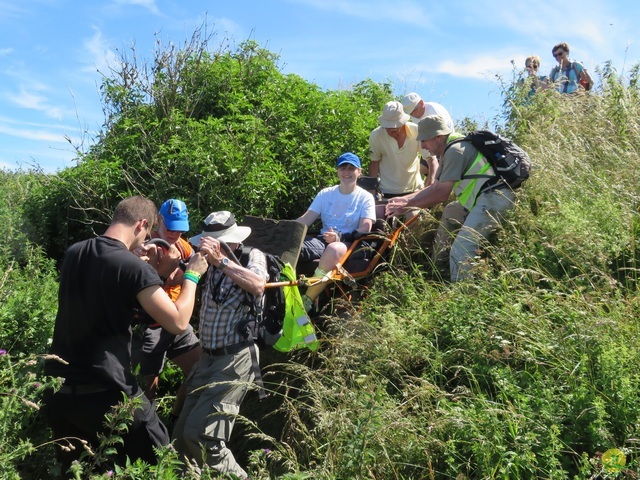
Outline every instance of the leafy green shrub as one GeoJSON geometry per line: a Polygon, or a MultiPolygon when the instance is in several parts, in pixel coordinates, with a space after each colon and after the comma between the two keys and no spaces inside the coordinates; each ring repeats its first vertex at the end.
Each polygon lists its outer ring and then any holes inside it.
{"type": "Polygon", "coordinates": [[[22,474],[33,474],[35,478],[43,478],[50,463],[29,462],[28,458],[37,454],[50,460],[52,451],[49,441],[48,429],[42,427],[38,414],[40,407],[40,398],[44,390],[56,384],[53,380],[43,378],[40,373],[40,364],[38,356],[32,355],[17,359],[4,349],[0,349],[0,435],[3,440],[0,444],[0,477],[7,480],[25,478],[22,474]]]}
{"type": "Polygon", "coordinates": [[[45,352],[52,337],[54,321],[57,309],[57,275],[52,260],[45,258],[40,248],[27,245],[22,249],[26,264],[20,265],[17,261],[9,259],[8,247],[0,247],[0,269],[3,273],[0,279],[0,345],[17,358],[45,352]]]}
{"type": "Polygon", "coordinates": [[[45,350],[52,332],[53,322],[57,307],[57,289],[56,274],[53,261],[45,257],[43,250],[28,239],[33,235],[33,224],[26,220],[23,209],[25,202],[39,186],[40,182],[44,176],[33,172],[0,172],[0,222],[4,228],[5,235],[0,246],[0,347],[9,352],[16,358],[41,353],[45,350]]]}
{"type": "Polygon", "coordinates": [[[43,181],[26,202],[25,212],[37,229],[36,239],[53,258],[60,259],[68,244],[102,232],[116,203],[125,196],[140,193],[159,203],[170,197],[182,198],[189,206],[194,225],[212,211],[230,208],[240,219],[247,214],[278,218],[297,218],[320,188],[335,183],[335,159],[345,151],[355,151],[365,160],[368,156],[368,135],[378,125],[377,116],[384,103],[391,98],[390,85],[365,80],[347,90],[325,91],[293,74],[283,75],[277,65],[277,56],[252,42],[244,42],[235,51],[227,50],[212,54],[207,51],[208,39],[196,36],[179,51],[172,45],[156,52],[152,76],[147,66],[123,59],[122,67],[103,82],[106,128],[90,151],[80,159],[78,166],[43,181]]]}

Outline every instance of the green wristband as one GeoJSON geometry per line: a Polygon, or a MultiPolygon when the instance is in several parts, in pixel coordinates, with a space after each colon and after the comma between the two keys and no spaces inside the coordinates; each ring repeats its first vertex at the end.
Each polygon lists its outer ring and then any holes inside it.
{"type": "Polygon", "coordinates": [[[187,280],[194,282],[197,285],[199,282],[199,277],[191,273],[185,273],[183,276],[184,279],[187,280]]]}
{"type": "Polygon", "coordinates": [[[199,279],[201,278],[201,274],[198,273],[198,272],[191,270],[186,270],[184,273],[185,275],[188,274],[193,276],[199,279]]]}

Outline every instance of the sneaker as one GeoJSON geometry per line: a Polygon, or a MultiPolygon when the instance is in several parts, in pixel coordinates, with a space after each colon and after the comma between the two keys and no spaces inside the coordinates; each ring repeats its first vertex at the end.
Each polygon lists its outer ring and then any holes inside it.
{"type": "Polygon", "coordinates": [[[307,313],[312,309],[313,305],[313,301],[305,294],[303,295],[302,296],[303,304],[304,308],[307,313]]]}

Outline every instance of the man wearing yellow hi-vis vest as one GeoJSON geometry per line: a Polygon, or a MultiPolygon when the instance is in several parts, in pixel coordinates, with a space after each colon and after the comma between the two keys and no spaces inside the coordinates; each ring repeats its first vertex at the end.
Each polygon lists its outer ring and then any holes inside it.
{"type": "Polygon", "coordinates": [[[448,204],[444,210],[434,243],[433,262],[441,273],[450,275],[451,281],[458,281],[472,277],[473,261],[482,243],[499,227],[501,216],[505,211],[513,207],[515,198],[514,189],[499,176],[488,161],[470,141],[461,140],[461,135],[454,134],[441,117],[433,115],[426,117],[419,122],[418,139],[421,143],[421,147],[427,149],[441,160],[436,176],[436,180],[432,185],[415,193],[391,199],[386,208],[386,215],[401,214],[412,208],[428,208],[447,201],[453,191],[458,200],[448,204]],[[448,259],[449,269],[443,269],[448,259]]]}

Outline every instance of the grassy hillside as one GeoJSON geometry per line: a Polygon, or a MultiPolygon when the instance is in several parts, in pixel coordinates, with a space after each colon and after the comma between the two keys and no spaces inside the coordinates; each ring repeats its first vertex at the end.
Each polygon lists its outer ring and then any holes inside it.
{"type": "MultiPolygon", "coordinates": [[[[269,405],[248,400],[242,412],[248,419],[241,431],[252,438],[235,438],[237,448],[250,447],[244,454],[253,478],[374,478],[379,479],[440,478],[637,478],[640,430],[639,235],[640,104],[635,71],[623,82],[609,69],[603,70],[601,90],[585,95],[563,97],[545,91],[526,103],[517,91],[506,92],[507,133],[528,151],[535,165],[532,178],[518,194],[518,203],[494,242],[479,259],[475,280],[451,285],[437,280],[428,262],[430,243],[440,210],[429,211],[396,253],[390,270],[376,277],[359,313],[348,319],[328,319],[323,332],[323,345],[319,353],[268,358],[275,395],[269,405]],[[626,465],[607,462],[612,448],[623,453],[626,465]]],[[[0,449],[0,478],[46,478],[56,472],[47,430],[38,422],[36,409],[44,383],[31,356],[45,352],[55,309],[55,274],[52,262],[25,239],[29,224],[19,221],[22,201],[27,202],[32,181],[38,183],[38,175],[2,175],[0,218],[13,233],[0,251],[2,274],[0,281],[0,431],[4,440],[0,449]]],[[[112,475],[118,478],[173,478],[172,453],[166,450],[161,471],[138,465],[112,475]]],[[[78,478],[108,478],[105,472],[78,474],[78,478]]],[[[210,471],[201,478],[217,478],[210,471]]]]}
{"type": "Polygon", "coordinates": [[[510,132],[529,153],[535,164],[533,177],[518,195],[518,205],[485,256],[479,258],[476,280],[450,285],[435,280],[427,259],[438,210],[425,213],[425,219],[396,257],[392,271],[377,277],[360,314],[355,319],[331,321],[323,351],[309,366],[287,365],[284,369],[299,393],[295,401],[286,402],[280,414],[288,420],[284,442],[271,455],[316,478],[637,478],[640,417],[640,362],[638,274],[639,142],[638,90],[621,86],[617,78],[604,75],[601,93],[560,98],[552,92],[541,93],[529,104],[515,103],[510,111],[510,132]],[[623,453],[627,466],[619,468],[609,460],[614,448],[623,453]]]}

